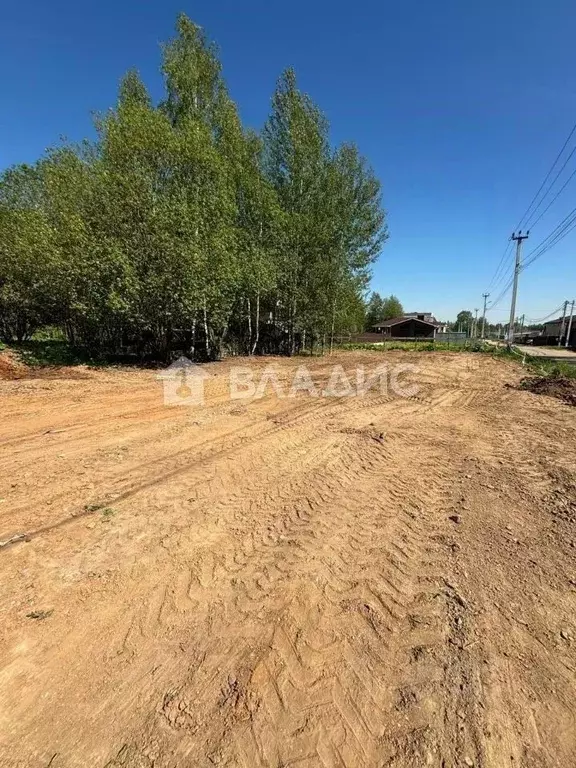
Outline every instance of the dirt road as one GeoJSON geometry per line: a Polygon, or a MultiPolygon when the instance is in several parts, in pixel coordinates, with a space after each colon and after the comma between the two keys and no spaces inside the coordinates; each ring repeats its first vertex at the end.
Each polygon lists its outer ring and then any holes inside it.
{"type": "Polygon", "coordinates": [[[515,348],[522,354],[537,358],[543,358],[560,361],[561,362],[576,363],[576,353],[570,349],[567,349],[563,347],[543,347],[527,345],[515,345],[515,348]]]}
{"type": "MultiPolygon", "coordinates": [[[[576,767],[576,412],[562,402],[506,387],[521,378],[518,366],[478,354],[343,353],[314,363],[313,379],[320,382],[335,361],[347,367],[414,362],[419,393],[408,398],[371,391],[363,397],[280,399],[270,391],[256,402],[230,402],[227,393],[229,363],[208,366],[205,407],[166,408],[154,372],[63,370],[42,377],[0,382],[0,540],[23,536],[0,548],[0,765],[33,768],[144,768],[238,766],[244,768],[497,767],[576,767]]],[[[275,360],[286,381],[301,361],[275,360]]],[[[242,362],[259,370],[271,360],[242,362]]]]}

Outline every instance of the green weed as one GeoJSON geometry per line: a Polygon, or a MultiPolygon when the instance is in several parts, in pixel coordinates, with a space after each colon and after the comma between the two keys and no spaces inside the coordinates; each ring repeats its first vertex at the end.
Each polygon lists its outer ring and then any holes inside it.
{"type": "Polygon", "coordinates": [[[104,505],[100,503],[91,503],[84,506],[84,510],[89,513],[95,512],[103,508],[104,505]]]}

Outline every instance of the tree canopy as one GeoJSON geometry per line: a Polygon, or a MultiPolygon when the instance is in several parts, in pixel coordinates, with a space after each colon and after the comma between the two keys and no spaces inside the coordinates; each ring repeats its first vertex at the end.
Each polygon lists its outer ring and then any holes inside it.
{"type": "Polygon", "coordinates": [[[457,330],[469,332],[471,330],[474,319],[473,313],[469,310],[463,310],[458,313],[456,320],[454,324],[454,330],[459,331],[457,330]]]}
{"type": "Polygon", "coordinates": [[[403,307],[399,299],[394,294],[383,298],[378,292],[373,292],[370,297],[366,305],[365,326],[366,330],[370,330],[375,325],[386,320],[401,316],[405,313],[403,307]]]}
{"type": "Polygon", "coordinates": [[[155,105],[137,72],[129,71],[121,82],[116,105],[97,119],[97,140],[51,149],[33,165],[20,165],[4,171],[0,177],[0,334],[6,341],[27,339],[42,324],[60,325],[72,343],[110,354],[127,353],[167,358],[175,348],[198,357],[217,358],[224,346],[231,353],[293,352],[304,344],[363,328],[364,298],[372,266],[388,236],[378,180],[354,144],[330,145],[328,120],[309,96],[299,90],[294,70],[288,69],[279,77],[268,120],[260,133],[246,129],[228,92],[216,48],[187,16],[178,16],[176,37],[163,47],[164,97],[155,105]]]}

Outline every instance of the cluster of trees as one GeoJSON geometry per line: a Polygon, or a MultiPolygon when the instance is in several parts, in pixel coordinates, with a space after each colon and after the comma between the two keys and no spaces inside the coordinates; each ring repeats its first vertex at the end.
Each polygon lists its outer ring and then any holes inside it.
{"type": "Polygon", "coordinates": [[[373,292],[368,300],[366,305],[365,324],[365,330],[370,331],[374,325],[382,321],[402,316],[404,312],[403,306],[399,300],[394,294],[384,298],[377,292],[373,292]]]}
{"type": "MultiPolygon", "coordinates": [[[[470,336],[474,337],[478,337],[482,334],[483,322],[481,315],[477,317],[469,310],[462,310],[458,314],[455,322],[451,324],[452,330],[466,333],[470,336]]],[[[490,323],[487,318],[485,325],[485,336],[489,338],[504,338],[508,333],[508,323],[490,323]]],[[[541,324],[524,324],[519,321],[516,330],[519,331],[521,327],[525,331],[540,331],[545,327],[541,324]]]]}
{"type": "Polygon", "coordinates": [[[463,310],[458,313],[456,320],[452,325],[452,330],[460,332],[465,332],[471,335],[472,330],[474,326],[474,314],[469,310],[463,310]]]}
{"type": "Polygon", "coordinates": [[[327,120],[312,100],[298,89],[293,70],[284,71],[278,82],[269,118],[260,134],[245,128],[227,91],[216,49],[194,23],[182,14],[177,21],[177,37],[163,48],[164,99],[155,105],[135,71],[122,80],[116,107],[96,120],[97,139],[50,150],[37,163],[10,168],[0,176],[0,334],[6,341],[27,339],[40,325],[60,326],[71,343],[109,354],[133,351],[142,356],[168,357],[175,348],[198,357],[216,358],[225,346],[232,352],[294,352],[296,348],[364,327],[364,297],[372,265],[388,236],[378,180],[354,144],[330,146],[327,120]]]}
{"type": "MultiPolygon", "coordinates": [[[[456,320],[452,325],[452,330],[459,332],[464,332],[471,337],[479,337],[482,332],[482,317],[476,317],[476,314],[469,310],[463,310],[458,313],[456,320]]],[[[486,336],[490,336],[494,333],[496,336],[496,326],[491,326],[487,320],[484,328],[486,336]]]]}

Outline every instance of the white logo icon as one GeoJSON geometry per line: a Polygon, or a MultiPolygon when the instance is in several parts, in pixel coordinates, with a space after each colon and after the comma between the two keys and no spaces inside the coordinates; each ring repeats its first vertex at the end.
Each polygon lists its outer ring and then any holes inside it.
{"type": "Polygon", "coordinates": [[[170,406],[191,406],[204,404],[204,379],[209,376],[202,368],[202,366],[196,365],[186,357],[182,356],[156,377],[163,382],[164,404],[170,406]]]}

